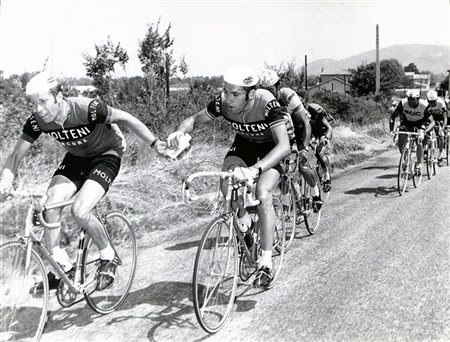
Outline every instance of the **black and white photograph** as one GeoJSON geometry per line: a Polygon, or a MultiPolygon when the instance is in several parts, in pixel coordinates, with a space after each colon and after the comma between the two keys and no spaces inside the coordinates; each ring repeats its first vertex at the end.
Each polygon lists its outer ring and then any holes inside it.
{"type": "Polygon", "coordinates": [[[73,342],[275,341],[280,342],[450,342],[450,0],[165,0],[0,0],[0,341],[73,342]]]}

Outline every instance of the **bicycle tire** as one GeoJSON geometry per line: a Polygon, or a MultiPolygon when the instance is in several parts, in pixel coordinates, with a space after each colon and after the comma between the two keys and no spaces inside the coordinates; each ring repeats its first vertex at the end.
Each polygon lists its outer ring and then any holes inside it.
{"type": "Polygon", "coordinates": [[[426,156],[424,150],[424,157],[426,165],[427,177],[429,181],[431,178],[432,171],[433,155],[432,156],[433,149],[429,147],[427,147],[426,152],[426,156]]]}
{"type": "Polygon", "coordinates": [[[409,174],[412,179],[414,187],[417,188],[420,186],[423,177],[423,169],[421,170],[422,172],[419,174],[416,173],[417,161],[416,152],[411,150],[410,154],[410,158],[409,165],[410,170],[409,174]]]}
{"type": "MultiPolygon", "coordinates": [[[[284,212],[285,226],[286,233],[285,234],[285,243],[284,252],[286,253],[290,248],[294,240],[296,232],[297,219],[296,198],[295,192],[292,185],[293,180],[289,176],[280,181],[279,185],[280,193],[281,191],[280,198],[284,212]]],[[[280,248],[278,247],[276,252],[281,252],[280,248]]]]}
{"type": "Polygon", "coordinates": [[[26,256],[27,254],[26,247],[19,241],[4,243],[0,248],[0,258],[1,262],[0,273],[0,341],[39,341],[46,323],[49,297],[49,287],[46,270],[42,259],[34,249],[31,249],[30,259],[28,265],[28,270],[26,270],[26,256]],[[42,284],[42,290],[37,289],[37,284],[42,284]]]}
{"type": "Polygon", "coordinates": [[[445,143],[445,147],[446,159],[446,163],[448,167],[449,165],[449,150],[450,138],[450,134],[448,133],[446,134],[445,143]]]}
{"type": "Polygon", "coordinates": [[[84,295],[87,302],[92,309],[101,314],[108,314],[115,310],[124,302],[130,291],[133,281],[136,268],[137,256],[137,246],[135,234],[131,224],[125,215],[118,212],[114,212],[107,215],[104,223],[109,239],[115,250],[121,262],[117,267],[113,284],[109,287],[101,291],[95,290],[97,282],[100,259],[98,247],[90,238],[86,244],[82,258],[82,283],[87,286],[84,295]]]}
{"type": "Polygon", "coordinates": [[[319,210],[320,211],[315,212],[313,206],[313,199],[312,199],[310,186],[305,182],[305,189],[304,194],[302,200],[302,210],[304,218],[305,225],[309,234],[313,235],[319,230],[320,224],[321,214],[323,209],[319,210]]]}
{"type": "Polygon", "coordinates": [[[193,277],[193,301],[195,314],[202,329],[211,334],[219,331],[223,326],[232,311],[235,299],[238,279],[238,246],[234,228],[230,226],[229,221],[226,216],[222,216],[214,221],[204,232],[201,239],[198,247],[194,264],[193,277]]]}
{"type": "Polygon", "coordinates": [[[274,285],[281,271],[284,259],[286,242],[286,233],[285,218],[282,203],[278,198],[274,197],[273,200],[273,205],[275,213],[275,226],[273,232],[272,262],[272,268],[273,278],[271,282],[266,286],[266,289],[271,289],[274,285]]]}
{"type": "Polygon", "coordinates": [[[401,155],[400,157],[398,169],[398,183],[397,181],[399,195],[402,196],[406,191],[407,187],[407,183],[409,179],[410,168],[409,161],[410,163],[410,159],[408,156],[408,151],[404,150],[401,155]]]}

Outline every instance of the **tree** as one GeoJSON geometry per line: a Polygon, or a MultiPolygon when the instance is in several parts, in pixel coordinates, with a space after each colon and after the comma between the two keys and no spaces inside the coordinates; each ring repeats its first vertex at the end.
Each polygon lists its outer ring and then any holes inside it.
{"type": "Polygon", "coordinates": [[[86,53],[82,56],[87,60],[83,64],[86,68],[86,76],[93,78],[93,85],[98,89],[98,93],[101,98],[110,93],[112,75],[110,74],[114,72],[117,63],[124,68],[129,59],[127,52],[121,47],[119,42],[116,47],[112,42],[109,36],[108,36],[106,45],[95,45],[96,52],[96,56],[94,57],[86,53]]]}
{"type": "Polygon", "coordinates": [[[419,70],[416,65],[416,64],[411,62],[411,63],[408,64],[408,65],[404,67],[404,71],[407,72],[414,72],[416,74],[420,73],[419,72],[419,70]]]}
{"type": "Polygon", "coordinates": [[[183,75],[184,79],[185,78],[189,70],[189,67],[186,61],[185,60],[185,56],[183,55],[180,59],[180,70],[183,75]]]}
{"type": "MultiPolygon", "coordinates": [[[[357,69],[349,69],[352,74],[349,82],[351,86],[352,93],[358,96],[366,96],[375,92],[375,62],[372,63],[358,66],[357,69]]],[[[403,68],[397,59],[388,59],[380,61],[380,89],[381,91],[390,93],[394,88],[401,86],[404,76],[403,68]]]]}
{"type": "Polygon", "coordinates": [[[173,58],[173,50],[168,49],[173,45],[174,40],[170,35],[171,24],[170,23],[165,32],[161,35],[159,31],[160,18],[155,26],[152,24],[148,26],[148,29],[144,39],[139,42],[139,48],[138,57],[143,65],[142,70],[147,81],[148,92],[151,99],[155,91],[159,88],[165,89],[166,102],[168,101],[169,95],[169,79],[176,73],[177,67],[173,58]]]}

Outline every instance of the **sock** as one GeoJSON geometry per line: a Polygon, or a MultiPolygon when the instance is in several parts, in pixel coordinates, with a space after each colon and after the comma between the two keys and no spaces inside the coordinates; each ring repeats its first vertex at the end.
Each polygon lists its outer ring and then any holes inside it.
{"type": "Polygon", "coordinates": [[[267,250],[269,251],[263,250],[262,249],[262,254],[260,259],[259,262],[259,267],[265,266],[271,269],[272,267],[272,250],[267,250]]]}
{"type": "Polygon", "coordinates": [[[104,249],[100,250],[100,259],[102,260],[106,260],[110,261],[114,259],[115,253],[113,248],[109,245],[104,249]]]}
{"type": "MultiPolygon", "coordinates": [[[[53,258],[63,269],[66,273],[67,272],[73,267],[73,264],[65,249],[60,248],[60,246],[55,246],[52,250],[53,258]]],[[[57,275],[57,273],[54,274],[57,275]]]]}
{"type": "Polygon", "coordinates": [[[312,197],[316,197],[319,196],[320,192],[319,193],[319,189],[317,185],[312,188],[311,189],[311,193],[312,197]]]}

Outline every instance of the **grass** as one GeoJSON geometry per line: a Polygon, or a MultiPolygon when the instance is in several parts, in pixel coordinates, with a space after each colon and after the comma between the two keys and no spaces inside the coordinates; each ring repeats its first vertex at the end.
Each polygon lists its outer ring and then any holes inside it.
{"type": "MultiPolygon", "coordinates": [[[[179,229],[197,220],[206,220],[210,215],[209,209],[210,204],[204,201],[187,204],[182,201],[181,190],[182,180],[194,172],[204,170],[220,170],[222,161],[227,151],[226,144],[194,135],[192,148],[178,160],[173,161],[160,157],[139,139],[131,135],[127,135],[128,150],[123,160],[121,170],[104,200],[108,210],[117,210],[127,215],[133,223],[139,237],[145,237],[148,233],[170,229],[179,229]]],[[[391,141],[385,125],[380,123],[369,127],[358,127],[346,125],[337,126],[334,130],[330,157],[333,167],[333,174],[350,165],[357,164],[392,147],[391,141]]],[[[53,173],[65,152],[49,139],[43,141],[43,148],[47,153],[26,157],[22,165],[19,179],[23,184],[26,179],[26,187],[34,191],[45,191],[53,173]]],[[[1,209],[1,235],[5,238],[11,238],[15,231],[21,231],[23,226],[22,219],[25,213],[16,209],[16,202],[11,203],[3,202],[1,209]]],[[[63,224],[65,228],[64,241],[70,242],[75,234],[75,226],[71,220],[70,215],[66,215],[63,224]]],[[[194,188],[205,190],[217,189],[217,179],[207,179],[194,184],[194,188]]],[[[11,150],[11,145],[5,150],[11,150]]],[[[4,150],[2,156],[7,155],[4,150]]]]}

